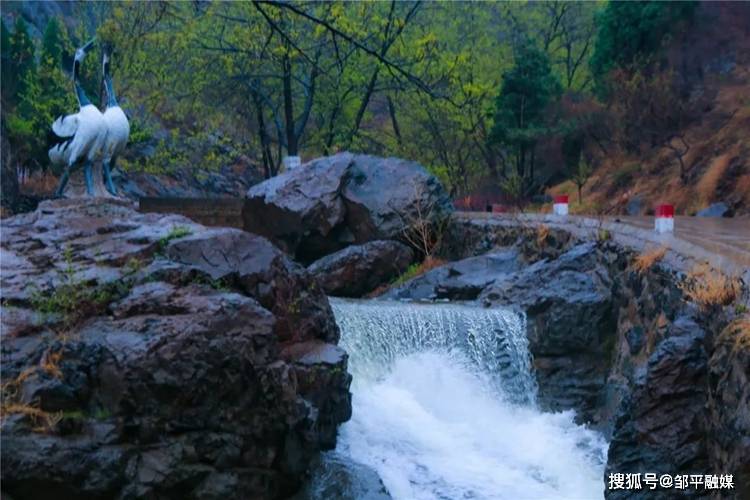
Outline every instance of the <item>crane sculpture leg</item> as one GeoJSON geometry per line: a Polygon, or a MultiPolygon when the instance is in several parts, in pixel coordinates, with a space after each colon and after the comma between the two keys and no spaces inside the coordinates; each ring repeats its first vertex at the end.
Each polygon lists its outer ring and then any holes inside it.
{"type": "Polygon", "coordinates": [[[111,177],[111,172],[114,168],[117,158],[113,157],[110,162],[104,161],[103,164],[103,169],[106,187],[109,192],[114,196],[117,196],[117,192],[111,177]]]}

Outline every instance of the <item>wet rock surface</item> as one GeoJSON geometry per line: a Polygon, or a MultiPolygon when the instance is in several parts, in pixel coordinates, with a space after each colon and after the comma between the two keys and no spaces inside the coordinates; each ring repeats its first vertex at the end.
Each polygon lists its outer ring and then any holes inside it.
{"type": "Polygon", "coordinates": [[[519,270],[522,264],[518,251],[514,249],[509,249],[504,251],[496,251],[483,255],[449,263],[429,271],[424,274],[391,289],[380,297],[388,299],[413,300],[472,300],[477,299],[480,293],[488,286],[511,273],[519,270]]]}
{"type": "Polygon", "coordinates": [[[388,500],[392,498],[376,472],[366,466],[353,462],[349,459],[343,458],[333,452],[322,455],[313,466],[313,478],[300,493],[294,496],[291,500],[316,500],[320,499],[339,500],[359,499],[374,500],[388,500]]]}
{"type": "MultiPolygon", "coordinates": [[[[680,317],[670,326],[666,339],[659,343],[649,358],[645,370],[637,379],[629,395],[620,407],[608,455],[607,473],[642,473],[647,472],[659,474],[704,474],[710,470],[706,450],[708,439],[705,405],[708,390],[707,381],[708,356],[705,347],[706,332],[690,318],[680,317]]],[[[633,492],[612,490],[607,498],[630,498],[633,492]]],[[[659,498],[673,498],[675,493],[665,490],[654,494],[659,498]]]]}
{"type": "Polygon", "coordinates": [[[414,259],[414,251],[403,243],[391,240],[377,240],[359,245],[353,245],[315,261],[308,267],[308,271],[316,278],[325,292],[331,296],[352,297],[360,297],[372,291],[379,286],[398,276],[405,271],[414,259]]]}
{"type": "Polygon", "coordinates": [[[37,211],[3,220],[2,263],[2,364],[3,368],[2,495],[21,498],[279,498],[295,492],[318,451],[335,446],[336,427],[351,416],[347,355],[335,345],[339,334],[324,292],[316,288],[312,277],[264,238],[232,229],[208,229],[180,216],[136,213],[129,204],[110,200],[63,200],[42,203],[37,211]]]}
{"type": "Polygon", "coordinates": [[[136,200],[146,196],[153,197],[242,197],[249,188],[263,180],[260,170],[245,157],[241,157],[233,164],[224,166],[216,170],[197,170],[193,168],[176,168],[166,173],[156,174],[146,172],[115,170],[113,174],[113,180],[121,195],[136,200]]]}
{"type": "Polygon", "coordinates": [[[735,477],[738,498],[750,498],[750,349],[747,344],[747,336],[750,331],[750,317],[746,317],[729,324],[716,338],[715,348],[708,362],[708,385],[709,395],[707,409],[708,428],[711,438],[707,441],[709,461],[717,471],[731,471],[735,477]]]}
{"type": "Polygon", "coordinates": [[[582,421],[591,421],[598,404],[598,398],[606,378],[606,337],[613,331],[611,280],[606,268],[599,262],[599,250],[594,242],[576,246],[556,259],[538,261],[519,272],[499,279],[482,291],[479,298],[487,306],[504,306],[520,308],[527,314],[529,347],[533,357],[539,383],[539,401],[543,408],[558,411],[569,408],[576,408],[582,421]]]}
{"type": "Polygon", "coordinates": [[[267,237],[299,261],[309,264],[318,259],[352,244],[359,244],[382,239],[401,239],[405,228],[418,218],[431,220],[445,217],[453,211],[450,199],[436,178],[416,163],[399,159],[342,153],[334,156],[320,158],[250,188],[247,193],[243,216],[246,230],[267,237]]]}

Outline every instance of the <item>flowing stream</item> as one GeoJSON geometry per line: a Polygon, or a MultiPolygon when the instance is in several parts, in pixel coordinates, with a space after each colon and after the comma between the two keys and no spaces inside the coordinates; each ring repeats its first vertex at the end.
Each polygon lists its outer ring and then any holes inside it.
{"type": "MultiPolygon", "coordinates": [[[[574,424],[572,412],[551,414],[539,411],[535,405],[536,388],[525,330],[525,316],[510,310],[481,308],[454,304],[424,305],[377,301],[348,301],[332,299],[332,306],[342,333],[341,344],[350,354],[349,368],[353,376],[353,418],[341,427],[337,448],[328,459],[374,470],[394,499],[591,499],[603,497],[603,474],[607,443],[598,433],[574,424]]],[[[346,496],[364,498],[372,495],[354,488],[346,496]]]]}

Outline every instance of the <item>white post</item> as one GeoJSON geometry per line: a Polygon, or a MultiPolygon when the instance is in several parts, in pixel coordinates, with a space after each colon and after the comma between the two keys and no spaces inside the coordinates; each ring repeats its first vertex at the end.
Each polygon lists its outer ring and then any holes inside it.
{"type": "Polygon", "coordinates": [[[286,171],[293,170],[301,165],[301,156],[287,156],[283,158],[283,163],[286,171]]]}
{"type": "Polygon", "coordinates": [[[568,203],[569,199],[568,195],[558,195],[554,197],[553,212],[556,215],[567,216],[569,212],[569,205],[568,203]]]}
{"type": "Polygon", "coordinates": [[[667,204],[657,205],[655,212],[655,231],[659,233],[674,232],[674,206],[667,204]]]}

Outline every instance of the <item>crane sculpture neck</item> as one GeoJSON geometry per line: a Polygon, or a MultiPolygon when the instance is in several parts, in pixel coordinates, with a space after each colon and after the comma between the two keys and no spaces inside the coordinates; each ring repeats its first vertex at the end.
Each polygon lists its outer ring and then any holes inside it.
{"type": "Polygon", "coordinates": [[[112,82],[111,76],[107,73],[105,76],[105,86],[107,94],[107,107],[114,107],[119,106],[117,101],[112,82]]]}
{"type": "Polygon", "coordinates": [[[84,90],[79,82],[79,72],[80,62],[76,60],[73,67],[73,77],[75,93],[79,103],[79,108],[91,104],[91,102],[86,95],[84,90]]]}

